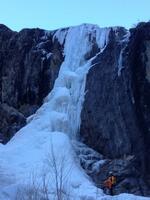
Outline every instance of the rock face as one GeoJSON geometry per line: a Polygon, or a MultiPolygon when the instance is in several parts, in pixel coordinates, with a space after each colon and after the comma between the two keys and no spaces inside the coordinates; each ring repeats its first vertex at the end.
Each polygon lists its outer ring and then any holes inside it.
{"type": "Polygon", "coordinates": [[[96,183],[101,185],[103,180],[107,178],[109,171],[112,171],[118,178],[118,182],[115,188],[114,193],[126,192],[144,195],[150,195],[150,156],[149,158],[150,150],[150,82],[150,23],[140,23],[135,29],[131,29],[129,41],[125,42],[122,49],[122,39],[118,42],[113,33],[111,34],[109,43],[103,53],[98,55],[93,62],[94,66],[90,70],[87,77],[85,100],[81,116],[81,126],[80,133],[82,141],[101,154],[109,161],[100,167],[99,172],[91,174],[96,183]],[[122,50],[120,55],[119,51],[120,47],[122,50]],[[135,159],[124,159],[127,158],[133,158],[135,159]],[[120,70],[118,72],[118,65],[120,70]]]}
{"type": "Polygon", "coordinates": [[[4,143],[8,141],[7,139],[11,138],[18,130],[26,124],[26,119],[22,113],[21,113],[16,109],[7,105],[8,104],[0,104],[0,119],[1,125],[0,123],[1,128],[1,132],[0,137],[1,142],[5,142],[4,143]]]}
{"type": "Polygon", "coordinates": [[[0,124],[0,129],[1,135],[3,139],[3,143],[7,142],[13,135],[14,130],[7,128],[11,126],[11,122],[8,121],[8,113],[4,114],[6,106],[8,112],[8,107],[15,110],[19,115],[15,121],[17,128],[16,130],[20,129],[24,123],[20,123],[20,118],[21,114],[25,118],[34,113],[37,109],[42,103],[43,99],[51,90],[53,88],[54,82],[57,77],[59,70],[61,64],[63,60],[62,47],[57,40],[53,39],[54,32],[50,32],[38,29],[24,29],[18,33],[12,31],[5,26],[0,24],[0,99],[1,107],[5,106],[3,112],[1,109],[0,118],[2,121],[0,124]],[[4,124],[7,126],[4,128],[4,124]]]}

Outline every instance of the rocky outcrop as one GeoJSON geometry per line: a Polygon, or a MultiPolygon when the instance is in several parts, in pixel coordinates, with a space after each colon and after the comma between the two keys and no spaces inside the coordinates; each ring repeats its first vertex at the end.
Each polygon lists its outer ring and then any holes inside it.
{"type": "Polygon", "coordinates": [[[130,155],[123,158],[113,159],[106,159],[104,163],[102,163],[99,167],[99,169],[94,170],[90,173],[88,174],[92,177],[93,177],[94,182],[100,187],[106,191],[105,189],[104,182],[108,176],[108,171],[114,172],[113,173],[113,175],[116,176],[117,180],[116,184],[113,189],[113,194],[128,193],[137,194],[135,195],[149,196],[150,194],[149,187],[141,176],[140,172],[138,168],[136,168],[138,160],[133,156],[130,156],[130,155]]]}
{"type": "Polygon", "coordinates": [[[149,156],[150,150],[150,111],[150,82],[149,75],[150,43],[150,23],[141,23],[134,29],[130,30],[130,37],[123,48],[119,46],[123,42],[118,42],[115,37],[111,36],[108,44],[105,50],[95,58],[93,62],[94,66],[90,70],[87,77],[85,101],[83,107],[81,118],[81,125],[80,134],[83,142],[84,142],[92,148],[103,155],[105,159],[109,160],[106,164],[100,167],[99,172],[91,174],[94,180],[99,184],[101,184],[101,178],[106,179],[110,170],[118,177],[118,182],[114,193],[126,192],[144,195],[150,195],[149,190],[150,192],[150,160],[149,156]],[[119,60],[121,60],[121,74],[118,70],[119,60]],[[131,158],[134,157],[134,162],[132,159],[126,160],[123,158],[131,158]],[[121,48],[121,55],[119,49],[121,48]]]}
{"type": "MultiPolygon", "coordinates": [[[[53,35],[55,32],[50,32],[38,29],[24,29],[18,33],[12,31],[4,25],[0,25],[0,99],[1,107],[4,104],[16,110],[16,112],[21,113],[25,118],[34,113],[37,109],[42,103],[43,99],[51,90],[53,88],[54,82],[57,77],[59,70],[61,64],[63,60],[63,51],[62,53],[63,46],[55,39],[53,39],[53,35]]],[[[0,114],[0,118],[3,118],[3,120],[0,124],[0,131],[4,142],[9,140],[14,134],[14,130],[8,128],[12,124],[6,119],[8,118],[7,114],[4,109],[0,114]],[[4,121],[7,121],[5,129],[4,127],[4,121]]],[[[18,122],[16,118],[15,124],[16,122],[17,130],[22,127],[24,123],[20,126],[20,119],[18,122]]]]}
{"type": "Polygon", "coordinates": [[[0,142],[7,143],[9,139],[10,138],[21,128],[26,124],[26,119],[22,113],[21,113],[16,109],[7,105],[8,104],[0,104],[0,123],[1,121],[0,128],[1,126],[0,132],[1,130],[0,137],[0,142]],[[4,134],[5,132],[5,136],[4,134]]]}

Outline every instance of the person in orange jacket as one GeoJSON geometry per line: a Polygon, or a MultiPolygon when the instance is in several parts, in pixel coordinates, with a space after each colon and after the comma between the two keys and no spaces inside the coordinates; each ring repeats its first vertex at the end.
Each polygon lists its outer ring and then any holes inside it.
{"type": "Polygon", "coordinates": [[[110,173],[109,171],[109,178],[108,176],[107,180],[104,181],[104,186],[107,191],[109,191],[109,194],[112,195],[113,195],[113,189],[116,183],[116,178],[111,171],[110,173]]]}

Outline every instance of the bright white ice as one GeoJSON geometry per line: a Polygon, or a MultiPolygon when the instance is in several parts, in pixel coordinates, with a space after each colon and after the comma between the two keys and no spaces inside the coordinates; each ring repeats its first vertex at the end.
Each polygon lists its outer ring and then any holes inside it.
{"type": "MultiPolygon", "coordinates": [[[[64,159],[64,168],[65,173],[68,173],[68,184],[72,195],[72,199],[96,199],[107,200],[112,199],[112,197],[107,196],[103,194],[102,190],[96,188],[90,179],[81,168],[74,152],[71,141],[78,138],[78,132],[80,125],[80,115],[84,98],[84,94],[86,79],[86,75],[91,65],[92,58],[86,62],[83,56],[90,51],[92,47],[92,43],[89,39],[89,35],[94,38],[95,36],[101,52],[104,49],[108,42],[109,28],[101,29],[99,27],[91,25],[83,25],[76,27],[72,27],[65,30],[58,30],[52,39],[57,39],[62,45],[64,42],[64,53],[65,59],[61,66],[59,74],[52,91],[45,99],[45,101],[39,110],[29,119],[29,123],[16,134],[6,146],[0,145],[0,200],[15,200],[14,196],[18,185],[28,184],[31,173],[36,173],[38,177],[38,182],[41,179],[43,172],[46,168],[47,164],[46,162],[47,158],[51,157],[51,146],[53,146],[53,151],[57,161],[58,162],[64,159]]],[[[122,194],[113,198],[121,200],[125,199],[140,200],[147,198],[137,197],[133,195],[122,194]]],[[[51,188],[53,185],[53,180],[50,180],[51,188]]]]}

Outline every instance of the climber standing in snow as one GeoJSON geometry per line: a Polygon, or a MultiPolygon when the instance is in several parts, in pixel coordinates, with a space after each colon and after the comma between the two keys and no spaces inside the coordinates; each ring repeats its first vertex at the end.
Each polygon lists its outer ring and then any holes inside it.
{"type": "Polygon", "coordinates": [[[107,179],[107,180],[104,181],[104,186],[107,194],[108,193],[111,195],[113,195],[113,189],[116,183],[116,178],[111,171],[110,173],[109,171],[109,175],[107,179]]]}

